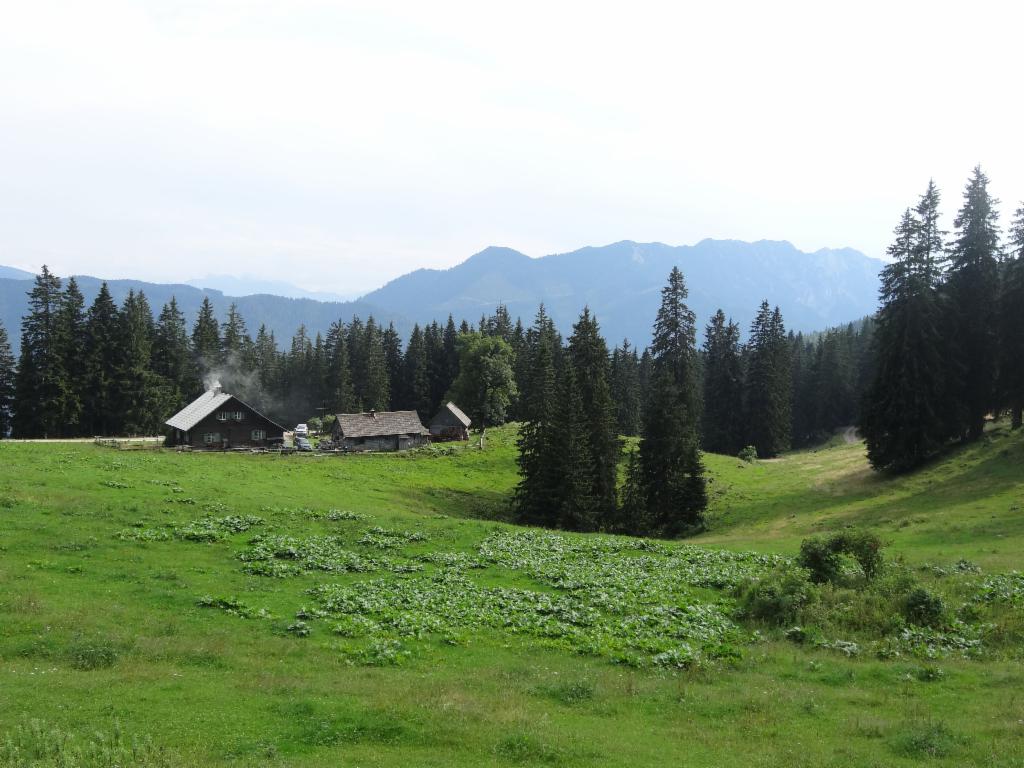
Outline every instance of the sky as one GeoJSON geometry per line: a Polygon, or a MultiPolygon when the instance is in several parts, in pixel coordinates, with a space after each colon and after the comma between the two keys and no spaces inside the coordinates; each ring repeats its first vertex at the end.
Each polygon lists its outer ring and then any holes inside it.
{"type": "Polygon", "coordinates": [[[1020,39],[1024,7],[1011,2],[743,2],[515,3],[246,1],[157,2],[0,0],[0,265],[174,283],[213,274],[249,275],[354,296],[419,267],[450,267],[489,245],[509,246],[536,257],[625,239],[689,245],[706,237],[789,240],[800,248],[851,247],[881,257],[900,215],[934,177],[942,190],[949,227],[970,170],[980,162],[1001,199],[1004,225],[1024,197],[1020,39]]]}

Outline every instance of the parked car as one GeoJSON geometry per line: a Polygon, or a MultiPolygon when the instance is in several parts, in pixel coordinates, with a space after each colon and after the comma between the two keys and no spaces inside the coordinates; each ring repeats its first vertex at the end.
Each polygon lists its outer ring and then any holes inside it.
{"type": "Polygon", "coordinates": [[[296,438],[303,437],[301,438],[306,438],[309,436],[309,432],[307,424],[302,423],[295,426],[294,434],[296,438]]]}
{"type": "Polygon", "coordinates": [[[311,452],[313,448],[310,442],[307,438],[303,437],[295,437],[295,450],[302,452],[311,452]]]}
{"type": "Polygon", "coordinates": [[[335,450],[336,447],[332,440],[328,439],[321,439],[317,445],[317,449],[321,451],[330,451],[335,450]]]}

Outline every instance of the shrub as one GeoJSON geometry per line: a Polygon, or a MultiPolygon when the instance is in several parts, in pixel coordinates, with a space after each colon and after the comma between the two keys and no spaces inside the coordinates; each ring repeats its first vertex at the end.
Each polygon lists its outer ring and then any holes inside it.
{"type": "Polygon", "coordinates": [[[813,587],[801,572],[792,570],[777,570],[760,579],[753,579],[741,584],[737,591],[737,595],[741,612],[745,617],[777,625],[791,624],[796,621],[804,607],[810,603],[814,596],[813,587]]]}
{"type": "Polygon", "coordinates": [[[842,555],[849,555],[858,563],[866,579],[870,580],[876,576],[882,563],[882,544],[878,536],[870,531],[851,530],[838,533],[827,538],[815,537],[804,540],[801,544],[798,560],[799,564],[810,571],[812,581],[818,583],[837,582],[842,571],[842,555]]]}
{"type": "Polygon", "coordinates": [[[752,463],[756,461],[758,457],[756,447],[752,445],[748,445],[739,451],[738,456],[739,459],[748,463],[752,463]]]}
{"type": "Polygon", "coordinates": [[[923,587],[917,587],[909,592],[903,600],[902,612],[907,621],[918,626],[936,628],[944,625],[946,617],[946,607],[941,597],[932,593],[923,587]]]}
{"type": "Polygon", "coordinates": [[[828,540],[820,537],[814,537],[802,540],[798,557],[798,564],[809,571],[811,580],[817,583],[835,582],[839,574],[841,561],[838,553],[828,540]]]}
{"type": "Polygon", "coordinates": [[[873,579],[878,572],[882,563],[882,544],[880,538],[872,532],[861,530],[852,530],[838,534],[831,539],[832,543],[840,552],[847,553],[855,559],[868,580],[873,579]]]}

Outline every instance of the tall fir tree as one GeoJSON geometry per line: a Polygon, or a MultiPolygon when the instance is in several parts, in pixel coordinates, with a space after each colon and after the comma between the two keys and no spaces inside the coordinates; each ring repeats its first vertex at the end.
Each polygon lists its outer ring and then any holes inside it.
{"type": "Polygon", "coordinates": [[[8,334],[4,326],[0,322],[0,439],[8,438],[13,426],[13,420],[16,374],[15,360],[11,347],[8,334]]]}
{"type": "Polygon", "coordinates": [[[390,401],[389,405],[392,410],[397,409],[403,396],[404,387],[403,380],[403,356],[401,339],[395,328],[393,323],[389,323],[389,327],[383,330],[382,337],[388,380],[390,401]]]}
{"type": "Polygon", "coordinates": [[[184,315],[178,306],[173,295],[169,302],[163,306],[155,327],[152,351],[152,370],[167,382],[169,387],[169,397],[173,408],[180,408],[199,393],[200,383],[191,353],[184,315]]]}
{"type": "Polygon", "coordinates": [[[57,336],[62,367],[65,373],[67,385],[67,392],[62,420],[62,433],[66,436],[75,436],[83,434],[82,421],[86,383],[86,367],[82,351],[85,340],[85,302],[76,280],[72,275],[67,281],[61,299],[61,305],[58,315],[58,331],[57,336]]]}
{"type": "Polygon", "coordinates": [[[556,343],[554,328],[542,304],[527,335],[530,342],[524,355],[529,363],[520,400],[522,421],[517,442],[519,452],[517,458],[520,480],[515,493],[516,514],[519,521],[529,524],[556,526],[564,490],[560,452],[561,448],[557,433],[556,415],[560,406],[560,392],[556,384],[556,367],[553,349],[556,343]]]}
{"type": "Polygon", "coordinates": [[[1004,268],[999,317],[1000,349],[1000,365],[999,392],[1001,403],[1010,410],[1012,429],[1021,428],[1024,408],[1024,203],[1016,210],[1009,234],[1009,250],[1004,268]]]}
{"type": "Polygon", "coordinates": [[[52,274],[44,264],[29,293],[29,313],[22,320],[21,349],[16,381],[14,430],[18,437],[56,437],[62,435],[69,394],[69,385],[62,354],[66,344],[61,334],[63,330],[60,318],[63,297],[60,278],[52,274]]]}
{"type": "Polygon", "coordinates": [[[88,311],[86,321],[86,341],[84,350],[87,385],[84,398],[83,423],[90,434],[105,436],[118,434],[121,424],[121,411],[117,395],[117,372],[120,361],[121,328],[118,309],[104,281],[88,311]]]}
{"type": "Polygon", "coordinates": [[[384,346],[383,334],[372,315],[366,321],[364,347],[366,356],[365,362],[364,398],[363,407],[367,410],[375,410],[384,411],[388,410],[390,401],[390,380],[386,350],[384,346]]]}
{"type": "Polygon", "coordinates": [[[358,405],[353,387],[346,332],[343,324],[339,321],[331,324],[326,341],[327,369],[326,385],[328,405],[333,413],[351,413],[358,410],[358,405]]]}
{"type": "Polygon", "coordinates": [[[579,393],[585,433],[577,443],[585,453],[589,476],[593,484],[589,492],[576,503],[580,511],[581,519],[592,519],[597,527],[605,526],[617,517],[617,470],[620,447],[609,380],[609,352],[596,319],[585,306],[568,341],[567,355],[579,393]],[[586,509],[587,504],[594,504],[592,512],[586,509]]]}
{"type": "Polygon", "coordinates": [[[209,386],[212,382],[206,380],[209,373],[218,371],[222,363],[223,355],[218,324],[212,305],[208,297],[204,297],[192,331],[191,339],[192,343],[192,351],[196,361],[196,366],[200,373],[204,386],[209,386]]]}
{"type": "Polygon", "coordinates": [[[116,373],[116,398],[122,420],[120,431],[130,434],[158,434],[162,420],[161,415],[169,412],[169,383],[161,380],[151,369],[152,344],[154,333],[152,310],[143,292],[129,291],[120,312],[119,357],[116,373]]]}
{"type": "Polygon", "coordinates": [[[591,443],[593,426],[584,401],[585,396],[578,377],[580,370],[569,357],[562,362],[562,372],[559,378],[558,404],[553,421],[553,431],[556,465],[560,481],[560,495],[555,522],[556,527],[577,531],[595,531],[607,528],[615,520],[616,510],[614,503],[610,506],[601,496],[605,484],[598,475],[603,469],[596,455],[600,452],[591,443]]]}
{"type": "Polygon", "coordinates": [[[641,398],[639,374],[639,361],[636,350],[631,345],[628,339],[625,339],[620,347],[613,350],[610,366],[612,396],[615,407],[617,429],[620,434],[628,436],[639,436],[641,425],[641,398]]]}
{"type": "Polygon", "coordinates": [[[428,357],[423,333],[419,324],[415,324],[410,335],[403,362],[403,369],[398,381],[401,391],[399,406],[403,409],[416,410],[422,422],[429,421],[433,405],[430,383],[428,357]]]}
{"type": "Polygon", "coordinates": [[[703,447],[711,452],[735,455],[743,446],[743,416],[742,412],[743,378],[739,326],[726,318],[720,308],[713,317],[706,329],[704,345],[703,410],[703,447]]]}
{"type": "MultiPolygon", "coordinates": [[[[696,327],[694,314],[686,304],[688,293],[682,273],[674,266],[661,293],[661,303],[655,320],[651,347],[652,363],[650,390],[639,449],[646,514],[642,520],[625,521],[635,532],[670,537],[701,528],[707,502],[706,483],[700,452],[699,432],[700,412],[696,365],[696,327]]],[[[630,493],[639,493],[638,489],[630,489],[630,493]]]]}
{"type": "MultiPolygon", "coordinates": [[[[873,379],[866,390],[861,410],[860,429],[866,441],[869,461],[875,469],[903,471],[916,467],[940,450],[950,434],[949,424],[943,413],[947,402],[945,367],[945,340],[942,332],[943,310],[937,286],[940,266],[937,262],[940,249],[923,245],[921,241],[930,236],[915,212],[907,209],[896,228],[894,241],[887,251],[890,261],[882,271],[881,308],[877,314],[873,345],[873,379]]],[[[930,184],[927,195],[937,206],[939,193],[930,184]]]]}
{"type": "Polygon", "coordinates": [[[749,441],[761,457],[774,457],[791,446],[792,416],[792,381],[789,357],[789,348],[780,311],[777,307],[773,311],[767,301],[763,301],[751,327],[747,356],[747,372],[745,388],[745,416],[749,441]]]}
{"type": "Polygon", "coordinates": [[[954,399],[963,406],[961,430],[964,439],[973,440],[981,436],[986,415],[991,412],[997,401],[996,382],[998,354],[996,329],[999,286],[1000,235],[998,225],[997,201],[988,192],[988,179],[979,166],[974,171],[965,188],[963,205],[954,221],[956,232],[950,251],[947,285],[952,305],[954,332],[949,338],[953,343],[946,356],[959,384],[954,399]]]}

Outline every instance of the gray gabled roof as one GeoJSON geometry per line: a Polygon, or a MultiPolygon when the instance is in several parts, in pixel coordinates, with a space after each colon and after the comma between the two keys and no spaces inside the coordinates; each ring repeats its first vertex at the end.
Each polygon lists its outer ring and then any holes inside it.
{"type": "Polygon", "coordinates": [[[468,428],[471,424],[471,419],[457,406],[453,402],[449,401],[434,418],[433,421],[437,421],[438,417],[445,411],[447,411],[459,421],[464,427],[468,428]]]}
{"type": "Polygon", "coordinates": [[[415,435],[428,435],[429,431],[423,426],[416,411],[396,411],[392,412],[375,412],[352,414],[336,414],[337,423],[343,437],[348,438],[375,437],[410,434],[415,435]]]}
{"type": "Polygon", "coordinates": [[[218,389],[212,389],[205,392],[184,408],[166,421],[166,425],[185,432],[189,431],[205,418],[224,406],[230,401],[234,400],[247,409],[284,431],[283,427],[259,412],[233,395],[223,392],[218,389]]]}

